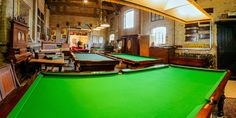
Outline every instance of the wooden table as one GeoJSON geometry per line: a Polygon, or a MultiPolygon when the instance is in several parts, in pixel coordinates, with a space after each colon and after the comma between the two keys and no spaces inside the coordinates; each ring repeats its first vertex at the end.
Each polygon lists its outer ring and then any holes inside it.
{"type": "Polygon", "coordinates": [[[61,73],[62,67],[63,66],[65,62],[64,59],[64,55],[62,55],[62,58],[58,59],[31,59],[30,62],[32,63],[36,63],[36,64],[40,71],[41,69],[41,65],[43,65],[44,63],[46,70],[48,65],[49,66],[55,67],[55,66],[59,67],[59,70],[61,73]]]}
{"type": "Polygon", "coordinates": [[[56,53],[65,52],[69,52],[71,50],[68,48],[58,48],[56,49],[42,49],[41,48],[40,53],[56,53]]]}

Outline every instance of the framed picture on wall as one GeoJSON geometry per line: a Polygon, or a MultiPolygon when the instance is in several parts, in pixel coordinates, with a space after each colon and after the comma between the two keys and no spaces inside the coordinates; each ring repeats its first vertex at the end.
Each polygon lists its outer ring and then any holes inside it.
{"type": "Polygon", "coordinates": [[[150,14],[151,18],[151,22],[157,21],[160,20],[164,20],[164,16],[158,15],[159,14],[150,13],[151,15],[150,14]]]}

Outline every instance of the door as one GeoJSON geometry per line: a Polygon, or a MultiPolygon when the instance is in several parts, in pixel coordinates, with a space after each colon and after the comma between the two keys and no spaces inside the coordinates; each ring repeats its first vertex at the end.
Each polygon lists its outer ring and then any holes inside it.
{"type": "Polygon", "coordinates": [[[218,68],[221,69],[230,69],[232,73],[232,78],[235,78],[236,80],[236,22],[220,22],[222,23],[218,23],[217,26],[218,48],[218,68]]]}
{"type": "Polygon", "coordinates": [[[147,35],[140,35],[139,38],[140,49],[139,53],[140,51],[140,56],[149,56],[149,43],[150,45],[149,36],[147,35]]]}

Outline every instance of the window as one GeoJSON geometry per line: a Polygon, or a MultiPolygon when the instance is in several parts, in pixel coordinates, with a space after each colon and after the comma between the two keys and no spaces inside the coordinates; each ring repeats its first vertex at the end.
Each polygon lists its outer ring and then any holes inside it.
{"type": "Polygon", "coordinates": [[[93,36],[92,39],[92,43],[94,44],[98,44],[98,37],[97,36],[93,36]]]}
{"type": "Polygon", "coordinates": [[[115,34],[110,34],[109,39],[109,43],[113,42],[115,39],[115,34]]]}
{"type": "Polygon", "coordinates": [[[124,17],[124,29],[133,28],[134,26],[134,10],[129,10],[125,12],[124,17]]]}
{"type": "Polygon", "coordinates": [[[103,37],[99,37],[98,42],[99,44],[103,44],[104,42],[104,38],[103,37]]]}
{"type": "Polygon", "coordinates": [[[152,35],[151,33],[153,42],[151,43],[155,43],[151,45],[159,45],[167,43],[166,42],[166,27],[157,27],[153,29],[152,30],[152,35]]]}

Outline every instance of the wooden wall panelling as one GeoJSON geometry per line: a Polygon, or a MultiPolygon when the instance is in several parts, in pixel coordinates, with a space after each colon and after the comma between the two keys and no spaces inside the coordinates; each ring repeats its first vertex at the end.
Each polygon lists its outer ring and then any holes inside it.
{"type": "Polygon", "coordinates": [[[171,59],[173,55],[174,57],[174,48],[169,48],[155,47],[150,47],[149,50],[149,54],[150,52],[149,56],[156,58],[161,58],[163,61],[163,63],[169,63],[170,57],[171,59]]]}
{"type": "Polygon", "coordinates": [[[149,35],[141,35],[139,39],[140,49],[140,56],[149,56],[149,49],[150,39],[149,35]]]}
{"type": "Polygon", "coordinates": [[[203,67],[207,67],[207,60],[206,58],[202,58],[188,57],[173,57],[172,59],[171,57],[170,63],[172,64],[183,65],[188,66],[203,67]]]}
{"type": "Polygon", "coordinates": [[[131,54],[135,55],[139,55],[139,51],[140,49],[139,44],[139,40],[138,35],[137,37],[133,37],[129,40],[131,40],[131,46],[132,44],[131,49],[131,54]]]}
{"type": "Polygon", "coordinates": [[[122,47],[121,52],[124,53],[128,53],[126,52],[127,48],[126,50],[127,45],[126,47],[127,43],[127,42],[126,38],[122,37],[120,41],[122,42],[122,47]]]}

